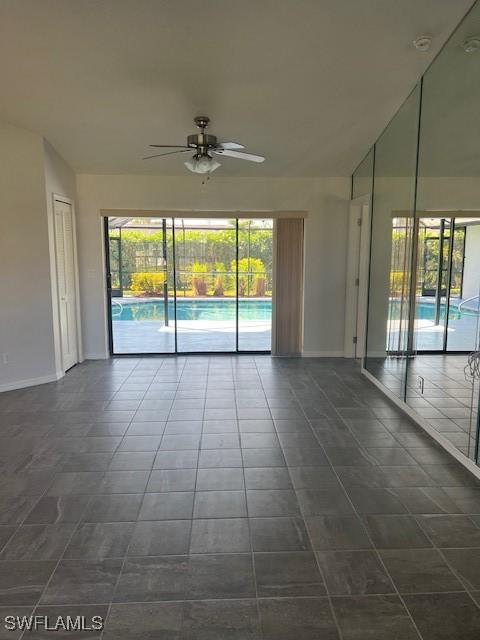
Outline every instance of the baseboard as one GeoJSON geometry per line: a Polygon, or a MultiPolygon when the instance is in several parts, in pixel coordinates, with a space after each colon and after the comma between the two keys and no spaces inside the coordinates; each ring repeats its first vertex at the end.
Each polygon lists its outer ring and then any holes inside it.
{"type": "Polygon", "coordinates": [[[453,457],[459,462],[476,477],[480,479],[480,468],[472,461],[463,454],[447,439],[437,431],[423,418],[404,402],[394,394],[371,374],[369,371],[362,367],[362,374],[371,381],[379,390],[383,392],[388,399],[400,409],[412,420],[425,431],[453,457]]]}
{"type": "Polygon", "coordinates": [[[322,357],[329,358],[344,357],[344,351],[303,351],[300,357],[313,358],[324,358],[322,357]]]}
{"type": "Polygon", "coordinates": [[[10,391],[29,387],[48,383],[57,381],[65,375],[62,373],[57,373],[46,376],[42,376],[35,378],[19,380],[17,381],[5,384],[0,384],[0,392],[10,391]]]}
{"type": "Polygon", "coordinates": [[[109,359],[110,355],[109,354],[104,352],[103,353],[99,352],[101,353],[87,353],[83,354],[84,360],[102,360],[109,359]]]}

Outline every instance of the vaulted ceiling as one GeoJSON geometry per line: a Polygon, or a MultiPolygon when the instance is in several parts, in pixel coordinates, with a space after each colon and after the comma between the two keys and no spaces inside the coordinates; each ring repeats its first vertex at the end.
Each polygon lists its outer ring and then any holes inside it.
{"type": "Polygon", "coordinates": [[[414,85],[473,1],[470,0],[213,0],[0,0],[0,118],[43,134],[78,173],[145,173],[163,175],[185,175],[183,154],[143,162],[149,143],[185,144],[187,134],[194,132],[193,116],[206,113],[212,120],[211,132],[221,139],[242,142],[250,152],[265,154],[267,161],[260,166],[223,157],[217,176],[348,176],[414,85]],[[433,35],[433,45],[427,53],[416,51],[411,42],[421,34],[433,35]]]}

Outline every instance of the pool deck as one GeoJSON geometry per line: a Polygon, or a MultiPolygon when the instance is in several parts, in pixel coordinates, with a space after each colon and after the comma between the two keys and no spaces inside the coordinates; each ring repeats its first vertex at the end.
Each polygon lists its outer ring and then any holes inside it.
{"type": "MultiPolygon", "coordinates": [[[[171,319],[168,327],[162,320],[115,320],[115,308],[114,306],[112,319],[114,354],[143,353],[175,353],[175,321],[171,319]]],[[[235,320],[209,320],[177,320],[177,351],[182,352],[236,352],[236,331],[235,320]]],[[[271,320],[258,319],[252,320],[239,319],[239,350],[248,351],[269,351],[271,347],[271,320]]],[[[128,305],[138,303],[163,303],[163,297],[126,297],[112,299],[112,304],[128,305]]],[[[235,303],[235,297],[199,297],[177,298],[177,304],[183,304],[187,302],[218,302],[235,303]]],[[[272,301],[270,297],[253,298],[239,298],[239,303],[249,301],[265,302],[272,301]]],[[[169,305],[173,304],[173,299],[169,299],[169,305]]]]}
{"type": "MultiPolygon", "coordinates": [[[[451,311],[447,329],[448,337],[448,351],[472,351],[478,346],[479,340],[480,325],[479,308],[479,299],[466,303],[462,309],[467,313],[460,313],[456,318],[454,313],[459,305],[464,301],[460,299],[452,299],[450,305],[451,311]]],[[[440,322],[437,326],[434,321],[417,317],[415,321],[415,347],[417,351],[429,351],[442,350],[445,327],[445,319],[441,318],[440,322]]],[[[398,328],[400,321],[392,320],[390,324],[390,346],[398,344],[398,328]]],[[[417,305],[422,304],[434,305],[434,297],[418,297],[416,301],[417,305]]]]}
{"type": "MultiPolygon", "coordinates": [[[[135,353],[170,353],[175,351],[175,325],[173,321],[167,328],[162,321],[112,321],[114,350],[115,354],[135,353]]],[[[223,321],[177,320],[177,348],[179,352],[208,352],[215,351],[224,352],[236,350],[235,322],[223,321]]],[[[271,321],[239,321],[239,350],[252,351],[268,351],[271,347],[271,321]]]]}

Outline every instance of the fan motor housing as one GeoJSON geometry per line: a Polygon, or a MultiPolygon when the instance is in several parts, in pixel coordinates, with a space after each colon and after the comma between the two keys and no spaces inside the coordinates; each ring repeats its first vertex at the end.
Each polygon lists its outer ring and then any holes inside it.
{"type": "Polygon", "coordinates": [[[196,134],[188,135],[187,140],[187,145],[194,148],[199,147],[213,148],[217,146],[217,140],[216,136],[210,134],[200,133],[196,134]]]}

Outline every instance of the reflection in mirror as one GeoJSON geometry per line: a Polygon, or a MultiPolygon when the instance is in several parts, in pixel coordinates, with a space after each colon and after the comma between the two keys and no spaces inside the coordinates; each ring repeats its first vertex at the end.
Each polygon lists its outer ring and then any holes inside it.
{"type": "Polygon", "coordinates": [[[415,181],[420,90],[417,86],[389,124],[375,146],[375,160],[369,288],[367,344],[365,367],[398,397],[404,399],[410,301],[410,266],[411,262],[414,213],[415,181]]]}
{"type": "Polygon", "coordinates": [[[480,107],[480,50],[469,45],[480,33],[480,4],[476,3],[424,76],[420,133],[417,196],[417,216],[419,220],[419,233],[417,253],[415,323],[412,329],[416,354],[409,362],[407,402],[451,443],[471,458],[475,457],[478,410],[478,379],[475,385],[467,365],[469,353],[479,348],[480,271],[480,131],[478,115],[480,107]]]}

